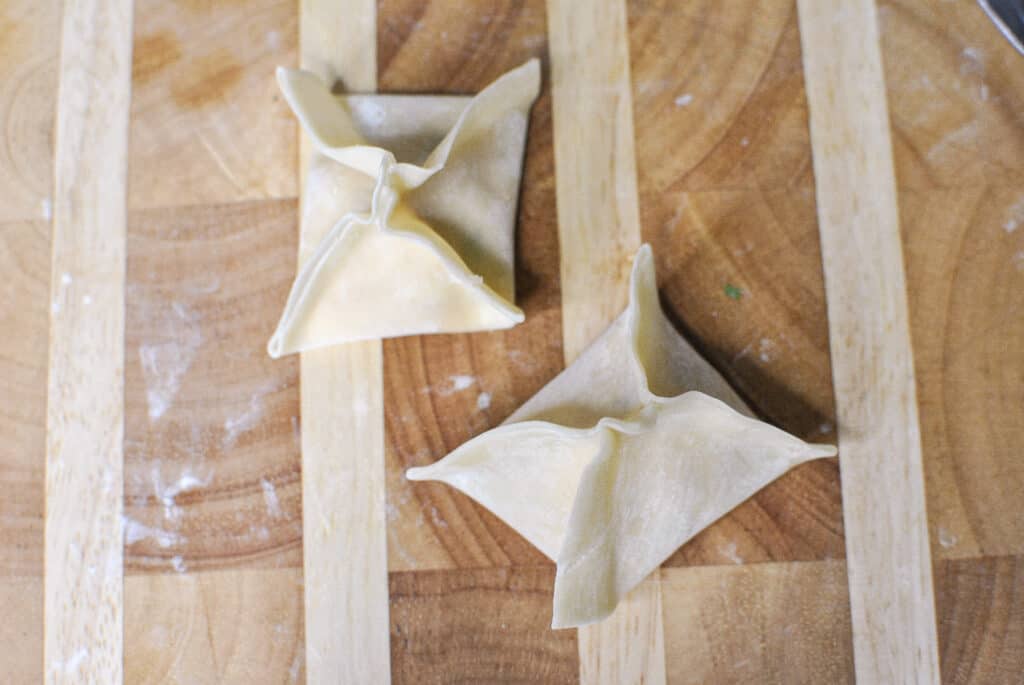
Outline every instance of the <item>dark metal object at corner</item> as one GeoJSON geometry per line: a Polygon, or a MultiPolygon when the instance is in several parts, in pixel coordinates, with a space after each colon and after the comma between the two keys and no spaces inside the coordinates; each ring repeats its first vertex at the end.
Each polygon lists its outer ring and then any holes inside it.
{"type": "Polygon", "coordinates": [[[1001,32],[1021,54],[1024,54],[1024,0],[978,0],[981,7],[997,26],[1001,32]]]}

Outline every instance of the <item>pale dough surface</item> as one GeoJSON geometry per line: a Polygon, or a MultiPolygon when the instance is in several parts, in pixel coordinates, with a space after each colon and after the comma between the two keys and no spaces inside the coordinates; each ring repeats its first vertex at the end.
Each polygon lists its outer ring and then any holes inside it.
{"type": "Polygon", "coordinates": [[[571,365],[510,417],[506,423],[471,440],[432,466],[408,470],[410,480],[441,480],[465,492],[503,519],[557,564],[552,627],[571,627],[599,621],[612,613],[620,599],[686,541],[792,467],[809,460],[835,455],[835,447],[810,444],[756,419],[724,379],[674,330],[659,307],[652,252],[645,244],[634,261],[629,308],[571,365]]]}
{"type": "Polygon", "coordinates": [[[272,357],[349,341],[426,333],[461,332],[508,328],[524,320],[523,313],[514,303],[514,225],[530,109],[540,89],[539,62],[533,60],[499,78],[476,97],[358,95],[337,98],[317,76],[300,70],[278,69],[278,79],[282,92],[309,137],[314,150],[307,173],[299,272],[268,350],[272,357]]]}

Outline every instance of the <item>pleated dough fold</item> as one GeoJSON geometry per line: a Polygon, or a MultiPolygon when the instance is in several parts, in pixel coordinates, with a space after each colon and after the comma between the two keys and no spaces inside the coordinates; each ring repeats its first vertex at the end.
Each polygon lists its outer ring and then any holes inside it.
{"type": "Polygon", "coordinates": [[[686,541],[795,465],[837,453],[833,446],[809,444],[756,419],[724,379],[677,334],[659,307],[651,249],[645,245],[634,260],[629,308],[570,366],[511,416],[505,424],[472,439],[435,464],[406,472],[411,480],[441,480],[461,490],[498,515],[557,564],[552,627],[565,628],[599,621],[612,613],[620,599],[686,541]]]}
{"type": "Polygon", "coordinates": [[[278,82],[314,148],[306,178],[300,269],[267,350],[272,357],[349,341],[427,333],[462,332],[508,328],[524,320],[523,313],[514,303],[514,224],[530,108],[540,89],[538,60],[533,60],[501,77],[474,98],[446,96],[334,96],[317,76],[300,70],[278,69],[278,82]]]}

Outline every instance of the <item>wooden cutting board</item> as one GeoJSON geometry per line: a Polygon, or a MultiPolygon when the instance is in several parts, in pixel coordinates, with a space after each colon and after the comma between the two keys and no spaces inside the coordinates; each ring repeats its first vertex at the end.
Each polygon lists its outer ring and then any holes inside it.
{"type": "MultiPolygon", "coordinates": [[[[275,65],[297,65],[297,5],[295,0],[136,0],[131,103],[125,378],[125,672],[128,682],[303,682],[304,660],[299,388],[297,359],[269,360],[264,351],[294,273],[297,242],[298,131],[272,80],[275,65]]],[[[944,682],[1013,683],[1024,670],[1024,91],[1024,63],[971,1],[889,0],[878,5],[897,177],[921,423],[944,682]]],[[[836,440],[828,335],[796,3],[630,0],[627,9],[641,236],[654,247],[664,305],[680,330],[728,377],[764,418],[808,440],[836,440]]],[[[543,556],[492,515],[449,487],[404,481],[404,468],[428,463],[503,419],[564,367],[561,299],[556,199],[551,83],[533,110],[520,206],[516,296],[528,319],[510,332],[391,339],[383,344],[391,665],[394,682],[498,681],[576,682],[579,668],[576,631],[548,631],[554,568],[543,556]]],[[[666,668],[669,682],[845,682],[853,676],[839,472],[835,460],[807,463],[767,488],[672,555],[661,572],[666,668]]],[[[0,285],[0,615],[0,670],[9,682],[38,682],[42,676],[44,474],[52,136],[61,7],[57,0],[12,0],[0,7],[0,285]]],[[[377,10],[378,89],[384,92],[475,93],[500,74],[535,55],[549,62],[544,0],[484,3],[380,0],[377,10]]]]}

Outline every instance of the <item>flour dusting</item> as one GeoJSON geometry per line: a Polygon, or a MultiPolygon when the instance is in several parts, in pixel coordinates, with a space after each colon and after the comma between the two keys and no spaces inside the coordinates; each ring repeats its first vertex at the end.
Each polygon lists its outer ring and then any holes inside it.
{"type": "Polygon", "coordinates": [[[174,520],[179,519],[182,510],[176,504],[175,499],[179,494],[206,486],[210,480],[210,476],[200,477],[193,473],[189,467],[185,468],[176,480],[164,485],[160,467],[158,462],[151,468],[151,479],[155,495],[163,503],[165,519],[174,520]]]}
{"type": "Polygon", "coordinates": [[[693,102],[694,97],[691,93],[687,93],[679,96],[674,99],[674,103],[676,107],[683,107],[687,106],[693,102]]]}
{"type": "Polygon", "coordinates": [[[742,564],[744,560],[737,552],[737,544],[733,541],[731,541],[726,545],[719,547],[719,552],[722,554],[734,564],[742,564]]]}
{"type": "Polygon", "coordinates": [[[483,392],[478,395],[476,404],[478,409],[482,411],[488,409],[491,405],[491,394],[483,392]]]}
{"type": "Polygon", "coordinates": [[[957,544],[958,540],[957,536],[954,535],[944,528],[939,526],[937,532],[938,541],[942,547],[948,549],[953,547],[957,544]]]}
{"type": "Polygon", "coordinates": [[[224,449],[229,449],[234,446],[240,436],[254,428],[262,417],[263,413],[262,393],[257,393],[252,396],[246,410],[236,416],[228,418],[223,424],[225,435],[222,442],[224,449]]]}
{"type": "Polygon", "coordinates": [[[269,515],[275,518],[279,518],[283,515],[280,506],[275,487],[271,481],[261,477],[260,482],[263,493],[265,504],[269,515]]]}
{"type": "Polygon", "coordinates": [[[172,304],[173,317],[166,317],[163,330],[158,341],[139,346],[139,357],[145,383],[149,418],[152,422],[159,420],[171,406],[180,388],[183,377],[190,367],[202,342],[199,314],[178,302],[172,304]]]}
{"type": "Polygon", "coordinates": [[[123,516],[125,545],[131,545],[145,539],[154,539],[160,547],[166,548],[182,542],[181,536],[174,532],[148,526],[129,517],[123,516]]]}
{"type": "Polygon", "coordinates": [[[1012,233],[1018,229],[1021,225],[1024,225],[1024,195],[1018,199],[1018,200],[1010,209],[1006,220],[1002,226],[1006,233],[1012,233]]]}

